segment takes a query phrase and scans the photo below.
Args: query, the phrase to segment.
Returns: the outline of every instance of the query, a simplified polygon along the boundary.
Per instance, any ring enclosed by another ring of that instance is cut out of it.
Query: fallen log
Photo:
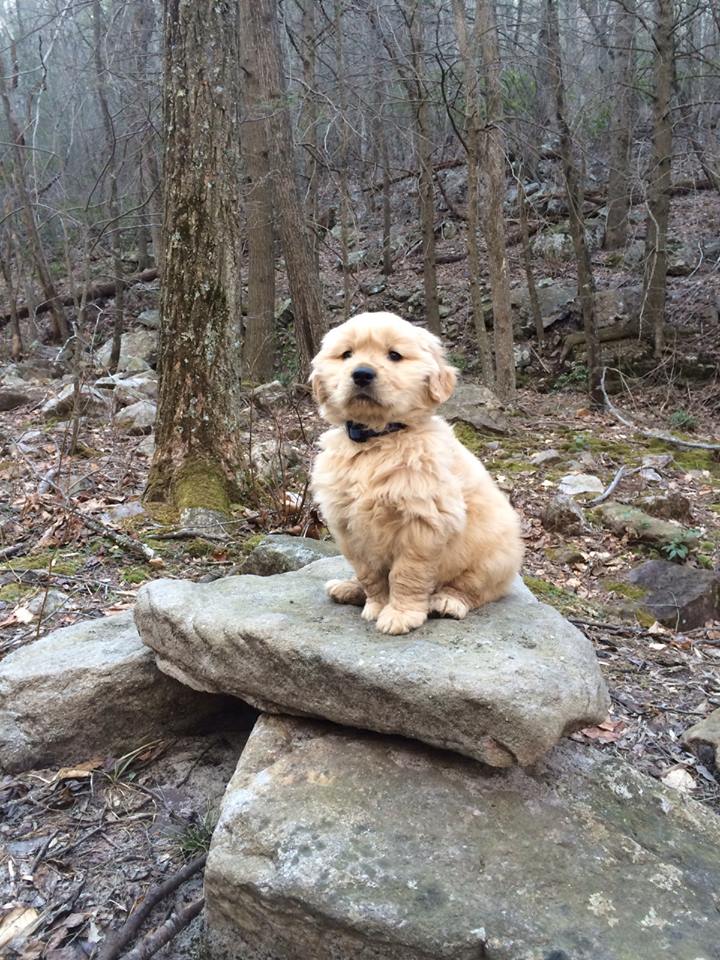
[[[50,311],[54,305],[71,306],[84,295],[86,302],[90,302],[100,299],[111,297],[115,295],[117,286],[117,279],[88,285],[84,292],[79,290],[77,296],[69,294],[43,301],[34,308],[34,315],[45,313]],[[152,268],[138,274],[121,278],[123,284],[127,285],[140,282],[148,282],[157,278],[159,270]],[[30,314],[30,308],[26,305],[17,307],[16,316],[18,320],[27,318]],[[0,314],[0,329],[8,324],[12,317],[11,312]]]

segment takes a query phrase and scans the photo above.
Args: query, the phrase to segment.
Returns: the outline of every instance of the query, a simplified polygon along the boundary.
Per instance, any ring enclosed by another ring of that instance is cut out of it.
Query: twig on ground
[[[151,888],[139,905],[129,916],[121,928],[113,933],[109,934],[97,955],[96,960],[117,960],[121,951],[138,933],[143,923],[153,909],[160,901],[173,892],[187,880],[203,869],[207,858],[207,854],[203,854],[195,858],[174,874],[161,883]],[[151,956],[148,952],[143,956]]]
[[[111,540],[136,557],[146,560],[153,560],[156,556],[155,551],[140,541],[136,540],[109,527],[98,520],[89,516],[74,508],[66,501],[65,505],[68,510],[75,515],[90,529],[104,537]]]
[[[19,554],[21,554],[30,550],[32,546],[32,544],[28,542],[21,542],[0,549],[0,560],[8,559]]]
[[[136,947],[124,956],[124,960],[147,960],[173,939],[176,935],[190,924],[194,918],[198,916],[204,907],[204,897],[200,897],[182,909],[171,914],[160,927],[142,939]]]
[[[600,384],[606,408],[617,420],[630,429],[652,439],[657,439],[667,443],[689,448],[720,451],[720,444],[709,443],[700,441],[689,441],[661,431],[642,427],[638,425],[625,416],[610,400],[605,389],[605,379],[608,368],[604,366]]]
[[[643,467],[638,467],[628,470],[623,464],[619,469],[608,487],[597,497],[592,500],[588,501],[585,505],[589,507],[593,507],[602,503],[610,497],[618,486],[623,477],[631,475],[638,472]]]

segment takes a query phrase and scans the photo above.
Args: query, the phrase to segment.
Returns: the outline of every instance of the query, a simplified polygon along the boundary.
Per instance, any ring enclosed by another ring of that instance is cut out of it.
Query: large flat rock
[[[133,622],[132,611],[110,617],[84,622],[58,630],[8,655],[0,664],[0,769],[13,771],[69,762],[138,746],[146,739],[186,731],[227,704],[224,700],[187,688],[157,669],[151,652],[141,641]]]
[[[322,723],[266,716],[258,722],[226,792],[205,875],[208,938],[212,960],[471,960],[712,960],[718,956],[717,892],[720,888],[720,820],[712,812],[596,750],[569,743],[555,749],[536,771],[493,771],[481,764],[399,739],[360,734]]]
[[[607,717],[607,694],[590,642],[554,609],[538,603],[520,580],[509,597],[473,613],[463,622],[434,619],[407,636],[387,637],[361,618],[358,608],[333,604],[324,594],[324,580],[350,575],[345,559],[328,557],[295,572],[269,577],[230,577],[207,584],[161,579],[143,586],[137,598],[136,623],[143,639],[156,653],[159,668],[197,689],[232,694],[266,711],[319,717],[356,727],[408,736],[471,756],[495,766],[532,763],[564,735]]]

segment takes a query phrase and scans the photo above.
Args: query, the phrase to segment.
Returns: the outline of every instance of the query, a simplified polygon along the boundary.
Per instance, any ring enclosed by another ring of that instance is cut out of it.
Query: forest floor
[[[718,569],[720,562],[720,461],[713,451],[683,448],[641,435],[605,412],[591,410],[576,381],[577,363],[559,363],[561,336],[578,324],[571,316],[549,331],[546,350],[524,373],[507,435],[476,434],[468,441],[519,511],[526,546],[525,579],[541,600],[556,607],[591,637],[612,693],[609,721],[574,735],[578,740],[623,756],[636,767],[720,811],[720,779],[681,744],[682,732],[720,705],[720,622],[684,632],[638,620],[623,577],[646,558],[668,556],[656,547],[610,531],[592,514],[581,533],[551,532],[542,524],[543,513],[564,475],[579,471],[596,476],[606,488],[621,467],[641,467],[644,457],[654,457],[652,470],[625,475],[613,498],[631,505],[650,493],[680,493],[690,502],[694,539],[683,559],[689,567]],[[171,538],[175,520],[171,513],[144,508],[140,502],[152,450],[147,438],[122,435],[108,418],[83,418],[78,453],[66,454],[70,423],[42,419],[39,407],[60,388],[41,372],[27,383],[34,401],[0,416],[0,550],[12,554],[0,562],[0,658],[56,628],[130,608],[141,584],[160,575],[205,580],[240,571],[244,557],[269,531],[322,536],[322,528],[307,502],[307,473],[321,424],[305,389],[289,386],[254,414],[252,444],[280,453],[282,466],[259,482],[261,467],[251,477],[254,493],[236,507],[233,539],[224,543]],[[19,955],[26,960],[75,960],[89,955],[108,924],[121,922],[148,887],[206,848],[220,799],[247,736],[226,717],[211,734],[143,745],[128,757],[78,757],[75,767],[0,777],[1,843],[7,868],[0,876],[0,904],[18,903],[36,915],[36,929]],[[717,441],[718,381],[692,386],[676,372],[694,351],[720,357],[718,269],[702,263],[695,274],[670,280],[670,323],[694,328],[679,354],[651,373],[629,380],[615,402],[643,427],[678,432],[680,422],[689,436]],[[465,264],[441,267],[446,332],[453,358],[470,379],[476,369],[465,292]],[[354,278],[355,292],[366,308],[390,308],[389,290],[420,289],[417,254],[408,254],[382,292],[364,295],[378,273],[367,268]],[[720,235],[720,202],[689,197],[673,203],[676,233]],[[608,254],[597,253],[594,262],[600,286],[615,289],[637,283],[637,276],[607,264]],[[149,564],[103,533],[109,529],[152,547],[157,557]],[[191,933],[157,956],[202,957],[202,949]],[[558,285],[573,274],[567,264],[547,262],[545,276]],[[336,303],[341,280],[327,268],[329,297]],[[554,460],[535,466],[532,455],[552,449],[558,452]],[[441,255],[462,249],[458,239],[440,242]],[[201,881],[185,884],[180,898],[190,899]],[[516,250],[510,258],[514,277],[522,274]],[[151,926],[166,918],[161,906],[150,917]]]

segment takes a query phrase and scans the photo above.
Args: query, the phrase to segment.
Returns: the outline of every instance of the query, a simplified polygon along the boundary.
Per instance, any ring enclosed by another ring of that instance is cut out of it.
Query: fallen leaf
[[[24,934],[28,936],[39,915],[35,908],[16,907],[7,914],[0,923],[0,948],[4,947],[12,941]]]
[[[103,766],[104,761],[104,757],[95,757],[80,764],[70,767],[64,767],[58,770],[53,779],[57,781],[68,779],[83,779],[91,776],[92,772]]]
[[[696,782],[692,775],[683,767],[676,767],[661,777],[661,781],[667,786],[677,790],[682,793],[688,794],[692,792],[696,789]]]

